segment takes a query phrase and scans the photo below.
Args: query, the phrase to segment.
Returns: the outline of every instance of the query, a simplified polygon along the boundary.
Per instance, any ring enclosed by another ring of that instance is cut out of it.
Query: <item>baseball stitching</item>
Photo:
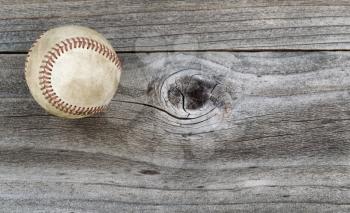
[[[84,37],[74,37],[59,42],[54,45],[51,49],[44,57],[45,58],[42,62],[39,73],[39,83],[41,87],[41,91],[45,98],[51,105],[62,112],[74,115],[89,115],[97,113],[103,111],[106,107],[106,105],[93,107],[83,107],[70,104],[61,99],[55,92],[51,83],[51,76],[54,65],[56,61],[60,56],[68,51],[76,48],[80,48],[94,51],[104,56],[113,63],[114,63],[119,70],[121,70],[121,64],[119,59],[116,53],[108,48],[108,47],[93,39],[88,38]]]
[[[27,72],[28,68],[29,61],[30,55],[34,48],[42,37],[43,37],[45,33],[42,33],[35,41],[32,45],[30,49],[28,50],[28,54],[25,61],[25,72]]]

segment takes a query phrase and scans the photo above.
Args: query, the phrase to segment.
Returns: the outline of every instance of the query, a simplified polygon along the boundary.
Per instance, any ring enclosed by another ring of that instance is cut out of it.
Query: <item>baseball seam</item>
[[[84,37],[74,37],[59,42],[54,45],[47,53],[44,58],[40,67],[39,76],[39,83],[41,87],[40,89],[46,100],[54,107],[62,112],[74,115],[91,115],[103,111],[106,107],[106,105],[90,107],[86,107],[73,105],[66,102],[56,94],[52,85],[51,78],[52,72],[57,59],[63,54],[73,49],[80,48],[94,51],[104,56],[113,63],[114,63],[119,70],[121,70],[121,64],[119,59],[116,53],[106,46],[97,41],[96,40]]]
[[[28,50],[28,54],[25,61],[25,72],[27,72],[28,68],[29,60],[32,52],[34,48],[42,37],[43,37],[45,33],[42,33],[35,41],[32,45],[30,49]]]

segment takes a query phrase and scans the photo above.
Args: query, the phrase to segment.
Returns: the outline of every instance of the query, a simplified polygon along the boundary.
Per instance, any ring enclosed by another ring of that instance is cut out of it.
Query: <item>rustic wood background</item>
[[[171,0],[60,1],[54,0],[0,0],[0,212],[240,212],[350,212],[350,1],[346,0],[193,0],[189,1]],[[37,36],[48,29],[65,24],[76,24],[91,27],[104,34],[111,42],[122,59],[124,68],[120,87],[108,111],[95,117],[78,120],[65,120],[49,115],[36,104],[26,87],[23,70],[26,52]]]

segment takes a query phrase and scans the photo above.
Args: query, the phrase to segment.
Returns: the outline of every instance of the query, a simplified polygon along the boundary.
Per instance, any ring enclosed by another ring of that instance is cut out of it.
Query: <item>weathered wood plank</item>
[[[72,24],[82,25],[94,28],[104,34],[118,51],[143,51],[176,50],[249,50],[262,49],[266,50],[281,49],[350,49],[350,19],[349,14],[350,2],[346,0],[303,0],[297,1],[283,0],[279,1],[269,0],[239,0],[233,1],[209,0],[204,3],[200,0],[182,1],[169,1],[157,0],[147,1],[141,0],[131,1],[123,0],[91,1],[62,1],[48,0],[10,1],[2,0],[0,10],[0,51],[27,51],[38,35],[50,28],[61,25]]]
[[[121,54],[124,66],[121,84],[108,112],[96,117],[79,120],[63,120],[46,114],[31,98],[23,79],[24,55],[0,55],[0,205],[5,212],[57,211],[92,212],[128,212],[132,211],[153,212],[308,212],[350,212],[350,70],[350,52],[242,53],[209,52],[204,53],[177,53]]]

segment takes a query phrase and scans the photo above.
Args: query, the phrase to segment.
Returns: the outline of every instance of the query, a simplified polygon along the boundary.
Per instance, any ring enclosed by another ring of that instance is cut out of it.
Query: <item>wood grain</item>
[[[80,120],[64,120],[48,115],[34,102],[25,86],[23,74],[24,55],[0,55],[0,211],[7,212],[221,212],[350,212],[350,71],[350,52],[299,52],[289,53],[279,52],[239,53],[218,52],[188,53],[130,53],[121,54],[124,66],[120,88],[108,111],[102,115]]]
[[[296,1],[284,0],[234,0],[208,0],[204,2],[200,0],[183,1],[179,0],[154,0],[150,1],[138,0],[133,1],[119,0],[94,1],[90,0],[70,1],[41,0],[17,1],[0,0],[0,52],[26,52],[34,41],[42,32],[57,26],[72,24],[82,25],[94,28],[105,35],[118,51],[166,51],[189,50],[298,50],[349,50],[350,16],[349,18],[350,2],[346,0],[300,0]]]

